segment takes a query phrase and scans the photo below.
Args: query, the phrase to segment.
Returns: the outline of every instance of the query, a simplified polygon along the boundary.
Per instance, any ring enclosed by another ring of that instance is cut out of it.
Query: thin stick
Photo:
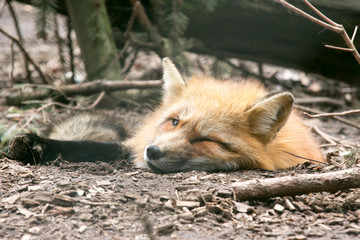
[[[343,26],[333,21],[327,17],[322,13],[307,0],[303,0],[306,5],[313,11],[318,15],[324,20],[330,24],[334,26],[341,27]]]
[[[312,115],[307,113],[303,113],[307,116],[312,118],[325,117],[342,116],[352,114],[356,114],[360,113],[360,109],[354,109],[356,110],[351,110],[342,112],[334,113],[325,113]]]
[[[353,42],[355,38],[357,32],[358,26],[355,26],[355,27],[351,40],[351,42]]]
[[[331,144],[336,144],[336,141],[332,138],[334,137],[332,137],[319,129],[318,127],[314,125],[315,126],[311,126],[314,131],[326,141]]]
[[[306,160],[308,161],[317,163],[325,165],[330,165],[324,162],[313,159],[308,158],[297,155],[290,152],[284,151],[282,152],[284,152],[295,157]]]
[[[340,47],[329,45],[325,45],[325,47],[338,50],[352,52],[355,50],[353,49]]]
[[[300,15],[317,24],[325,28],[335,32],[340,33],[341,32],[341,28],[336,26],[336,27],[332,25],[322,21],[318,19],[303,11],[296,7],[284,0],[276,0],[284,6],[292,10]]]
[[[360,129],[360,125],[346,119],[342,117],[338,116],[333,116],[333,118],[343,123],[356,128]],[[321,114],[325,113],[311,108],[298,105],[294,105],[294,107],[298,109],[303,111],[310,112],[317,114]]]
[[[6,0],[7,3],[10,11],[10,13],[13,19],[15,27],[19,40],[20,43],[23,44],[24,44],[22,34],[20,30],[20,29],[16,14],[12,6],[11,1],[12,0]],[[24,53],[23,52],[24,61],[24,65],[26,73],[26,77],[31,84],[32,82],[31,77],[31,73],[29,69],[29,64],[27,59]]]
[[[360,55],[355,46],[353,42],[349,37],[346,31],[343,26],[334,22],[321,13],[319,10],[312,5],[306,0],[303,0],[313,11],[326,21],[329,23],[327,23],[316,18],[303,11],[284,0],[274,0],[280,3],[284,6],[292,10],[300,15],[317,24],[325,28],[335,32],[341,35],[341,36],[345,42],[349,49],[354,49],[351,52],[354,57],[359,64],[360,64]],[[356,38],[355,37],[356,31],[354,31],[352,39]]]
[[[19,41],[19,40],[14,37],[8,33],[0,27],[0,32],[2,33],[11,40],[17,44],[20,49],[24,54],[25,56],[28,60],[34,67],[37,72],[38,72],[41,79],[43,83],[49,84],[49,83],[45,77],[41,70],[33,60],[27,52],[24,47]]]

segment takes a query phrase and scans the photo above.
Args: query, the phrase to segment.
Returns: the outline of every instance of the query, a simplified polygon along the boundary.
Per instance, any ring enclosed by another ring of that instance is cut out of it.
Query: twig
[[[358,63],[360,64],[360,55],[355,46],[353,42],[354,39],[356,34],[357,28],[357,26],[354,31],[351,40],[349,37],[346,31],[343,26],[331,20],[323,14],[314,6],[307,0],[303,0],[304,3],[313,11],[325,21],[323,21],[318,19],[305,12],[289,3],[285,0],[276,0],[274,1],[278,2],[289,9],[315,23],[323,27],[339,34],[340,34],[348,48],[345,48],[345,51],[350,51],[347,49],[350,49],[352,54]],[[332,47],[340,50],[344,50],[343,48],[337,47]]]
[[[20,30],[19,24],[17,19],[16,14],[12,6],[11,1],[12,0],[6,0],[7,3],[10,11],[10,13],[13,19],[15,27],[19,40],[20,43],[24,45],[23,40],[22,34]],[[27,59],[24,53],[23,52],[24,58],[24,65],[26,73],[26,77],[30,83],[32,83],[31,76],[31,72],[29,69],[29,64]]]
[[[319,129],[317,126],[309,126],[320,136],[325,140],[331,144],[335,144],[344,146],[345,147],[358,147],[360,146],[356,143],[348,142],[342,142],[340,139],[333,137]]]
[[[357,124],[353,122],[339,116],[333,116],[333,118],[343,123],[356,128],[360,129],[360,125]],[[298,109],[303,111],[310,112],[317,114],[320,114],[325,113],[311,108],[298,105],[294,105],[294,107]]]
[[[69,17],[67,19],[67,31],[68,29],[67,36],[67,43],[69,52],[70,64],[71,73],[71,77],[70,79],[71,83],[75,83],[75,69],[74,58],[72,42],[71,35],[72,30],[71,25],[71,21]]]
[[[331,144],[336,144],[336,141],[329,135],[320,130],[317,126],[311,126],[314,131],[326,141]]]
[[[353,188],[360,188],[360,167],[356,167],[344,170],[317,174],[300,174],[295,176],[291,176],[275,178],[250,180],[244,182],[234,183],[232,187],[238,201],[261,199],[266,199],[278,196],[292,196],[311,193],[314,192],[333,192]]]
[[[352,114],[356,114],[360,113],[360,109],[354,109],[356,110],[351,110],[342,112],[334,113],[325,113],[312,115],[307,113],[303,113],[307,116],[311,118],[325,117],[342,116]]]
[[[287,151],[282,151],[284,152],[295,157],[306,160],[312,162],[325,165],[329,165],[327,163],[313,159],[308,158],[297,155]]]
[[[0,27],[0,32],[2,33],[11,40],[17,44],[20,49],[23,53],[24,55],[28,60],[34,67],[37,72],[38,72],[41,79],[43,83],[49,84],[48,80],[45,77],[41,70],[33,60],[27,52],[24,47],[19,41],[19,40],[14,37],[8,33]]]
[[[308,7],[314,12],[318,15],[324,20],[330,24],[334,26],[341,27],[341,25],[336,23],[327,17],[322,13],[307,0],[303,0]]]
[[[102,99],[105,95],[105,91],[102,91],[97,98],[92,104],[87,107],[86,106],[86,110],[89,110],[97,106]]]

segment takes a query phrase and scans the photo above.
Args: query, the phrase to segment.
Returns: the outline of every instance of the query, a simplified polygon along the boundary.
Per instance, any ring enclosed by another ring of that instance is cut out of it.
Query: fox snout
[[[163,155],[163,154],[159,148],[155,145],[148,145],[150,146],[146,147],[145,152],[145,157],[144,157],[147,161],[150,160],[156,160],[160,159]]]

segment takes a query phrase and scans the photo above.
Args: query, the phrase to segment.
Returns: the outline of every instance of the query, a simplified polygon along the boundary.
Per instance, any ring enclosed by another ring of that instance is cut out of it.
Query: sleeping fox
[[[51,161],[60,156],[64,159],[72,162],[85,161],[111,161],[125,157],[131,159],[136,166],[164,173],[193,170],[204,170],[208,171],[219,170],[250,169],[257,168],[271,170],[288,168],[308,160],[324,161],[318,146],[311,134],[293,108],[294,97],[287,92],[269,96],[265,88],[258,82],[253,80],[233,81],[194,76],[184,80],[170,59],[166,58],[163,61],[163,70],[164,92],[161,105],[145,119],[143,125],[128,139],[121,124],[116,125],[102,116],[87,114],[76,115],[52,127],[49,133],[45,138],[32,134],[24,134],[15,137],[9,145],[9,155],[13,158],[28,163],[38,163]]]

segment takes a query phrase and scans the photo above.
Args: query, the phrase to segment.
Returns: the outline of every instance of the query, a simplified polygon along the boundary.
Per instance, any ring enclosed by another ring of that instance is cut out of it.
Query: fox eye
[[[176,119],[172,119],[172,124],[174,127],[178,126],[179,122],[180,121]]]

